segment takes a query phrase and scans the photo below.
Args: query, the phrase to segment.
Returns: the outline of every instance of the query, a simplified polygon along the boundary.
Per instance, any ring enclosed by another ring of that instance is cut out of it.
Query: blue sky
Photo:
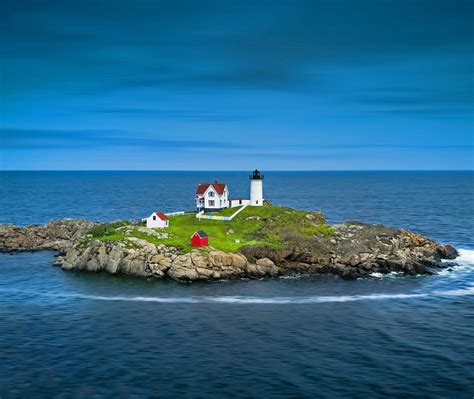
[[[2,2],[2,32],[0,36],[1,82],[0,169],[128,169],[132,170],[155,169],[247,170],[257,167],[265,170],[474,169],[474,1],[384,1],[212,1],[29,1],[7,0]]]

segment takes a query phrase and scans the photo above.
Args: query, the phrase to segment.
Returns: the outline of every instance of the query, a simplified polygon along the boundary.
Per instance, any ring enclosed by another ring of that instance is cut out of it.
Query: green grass
[[[167,231],[170,235],[169,239],[164,239],[163,243],[180,247],[186,252],[191,250],[190,238],[193,233],[198,230],[204,230],[209,236],[209,244],[215,248],[225,251],[236,252],[242,245],[249,245],[258,244],[258,241],[250,237],[248,233],[251,231],[253,226],[237,224],[233,221],[205,220],[199,220],[193,215],[179,215],[174,217],[170,217],[170,225]],[[234,233],[227,234],[231,229]],[[240,243],[235,241],[240,239]]]
[[[334,235],[332,228],[325,224],[314,224],[305,217],[307,212],[297,211],[290,208],[274,206],[265,206],[261,207],[248,207],[244,210],[231,221],[207,220],[198,220],[194,214],[189,214],[170,216],[170,227],[163,230],[170,237],[161,239],[134,230],[129,236],[114,230],[124,225],[122,221],[117,224],[100,226],[91,232],[93,238],[102,240],[115,241],[121,240],[127,237],[134,237],[146,240],[154,244],[162,244],[179,247],[184,252],[189,252],[192,248],[190,244],[191,235],[198,230],[204,230],[209,236],[209,246],[228,252],[237,252],[241,247],[250,245],[269,246],[275,248],[281,248],[287,243],[297,243],[317,235]],[[229,208],[220,212],[219,216],[228,216],[236,212],[239,208]],[[247,220],[253,216],[258,216],[260,220]]]

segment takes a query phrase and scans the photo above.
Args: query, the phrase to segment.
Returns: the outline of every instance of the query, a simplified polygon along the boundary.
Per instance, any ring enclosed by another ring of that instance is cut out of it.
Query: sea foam
[[[411,293],[382,293],[363,295],[319,296],[297,297],[265,297],[243,296],[233,296],[173,297],[137,296],[113,296],[91,295],[76,293],[58,293],[29,291],[10,289],[0,289],[0,292],[6,292],[28,296],[41,297],[45,297],[68,300],[126,301],[131,302],[148,302],[163,303],[186,304],[197,304],[201,303],[216,304],[310,304],[363,301],[378,300],[405,300],[417,298],[440,297],[457,297],[469,295],[474,295],[474,283],[466,287],[452,290],[437,290],[424,293],[413,292]]]
[[[474,270],[474,250],[466,249],[458,249],[459,255],[456,259],[452,260],[444,260],[443,262],[453,264],[445,269],[441,270],[436,273],[439,275],[446,276],[452,278],[456,278],[460,275],[473,272]]]
[[[456,262],[469,263],[474,266],[474,250],[464,249],[459,249],[458,252],[459,252],[459,256],[455,259]]]

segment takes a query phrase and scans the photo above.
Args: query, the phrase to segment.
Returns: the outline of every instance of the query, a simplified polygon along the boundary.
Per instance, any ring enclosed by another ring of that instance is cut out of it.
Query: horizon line
[[[251,169],[168,169],[2,169],[0,172],[244,172],[248,173]],[[474,172],[474,169],[261,169],[262,171],[269,172]]]

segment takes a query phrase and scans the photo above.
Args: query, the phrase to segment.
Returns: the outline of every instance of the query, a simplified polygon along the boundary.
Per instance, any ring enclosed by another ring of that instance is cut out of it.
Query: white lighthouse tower
[[[256,169],[249,177],[250,181],[250,206],[262,206],[264,201],[263,196],[263,175]]]

